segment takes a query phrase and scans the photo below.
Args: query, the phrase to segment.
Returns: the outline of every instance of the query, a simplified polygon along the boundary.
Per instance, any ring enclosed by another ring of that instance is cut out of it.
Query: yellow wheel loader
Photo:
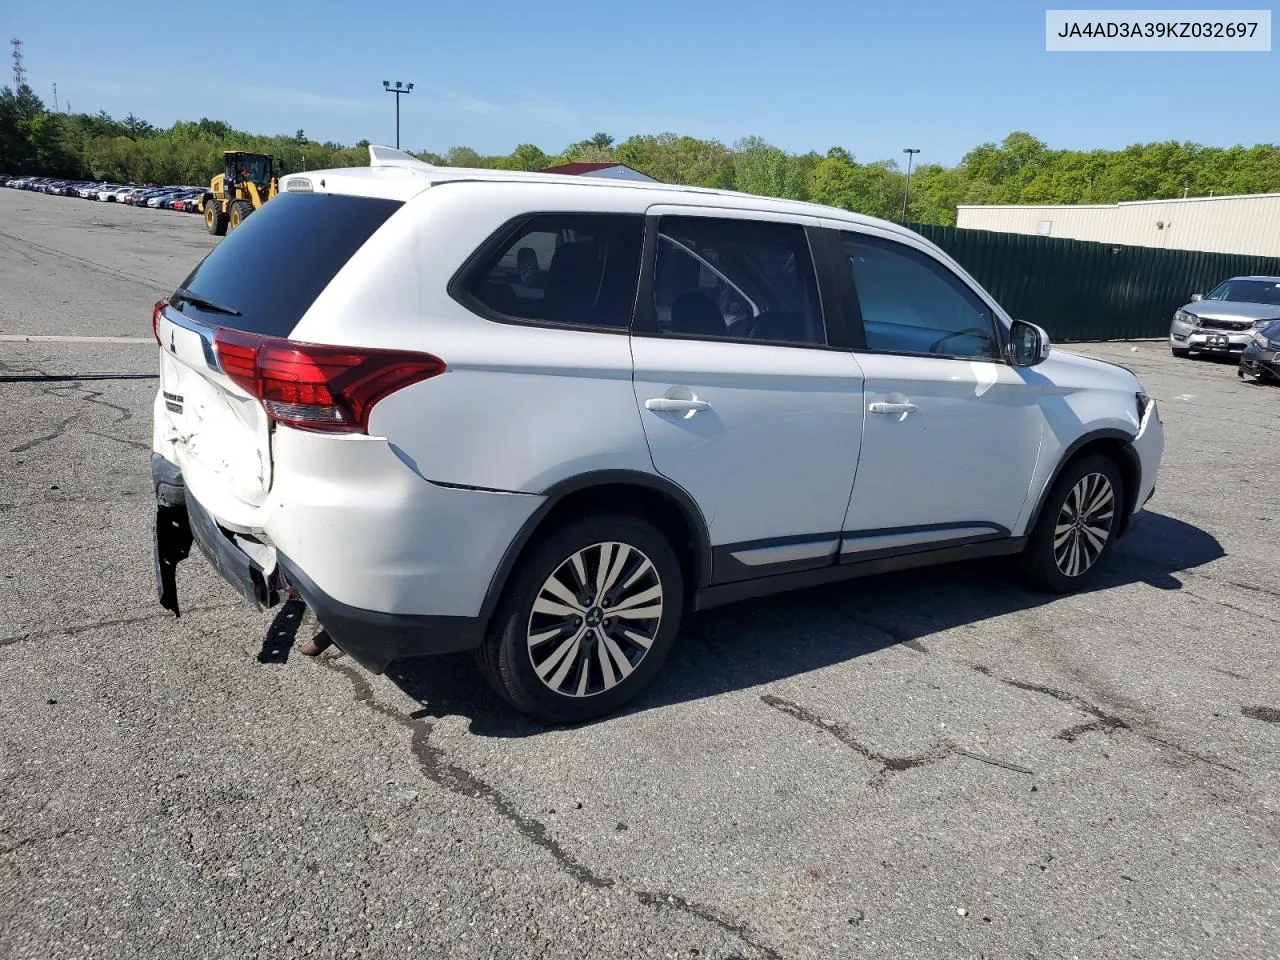
[[[221,236],[240,225],[252,212],[277,195],[279,189],[277,171],[273,169],[273,158],[269,155],[232,151],[224,152],[224,172],[212,178],[210,189],[201,199],[201,211],[204,217],[207,231],[211,234]]]

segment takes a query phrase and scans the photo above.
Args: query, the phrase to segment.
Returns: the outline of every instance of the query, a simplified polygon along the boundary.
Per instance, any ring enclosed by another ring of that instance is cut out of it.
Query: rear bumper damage
[[[354,607],[337,600],[321,590],[296,562],[275,550],[264,548],[256,560],[186,489],[178,467],[160,455],[152,453],[152,471],[157,503],[154,548],[157,595],[162,606],[179,614],[176,569],[194,543],[223,578],[260,611],[278,604],[284,597],[296,595],[304,601],[339,648],[372,673],[382,673],[394,659],[463,651],[478,647],[483,637],[483,621],[478,617],[391,614]]]

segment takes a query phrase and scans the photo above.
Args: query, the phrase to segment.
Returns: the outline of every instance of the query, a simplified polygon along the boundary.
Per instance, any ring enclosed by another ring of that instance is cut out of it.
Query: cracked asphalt
[[[256,614],[195,554],[179,574],[184,616],[174,620],[155,604],[150,554],[149,425],[154,368],[150,304],[176,286],[211,242],[195,217],[0,190],[0,937],[0,958],[584,957],[779,958],[1268,958],[1280,956],[1280,681],[1277,543],[1280,539],[1280,389],[1240,384],[1231,365],[1174,360],[1162,343],[1072,347],[1131,366],[1160,403],[1169,445],[1151,512],[1109,559],[1093,591],[1050,599],[1014,586],[1006,561],[902,573],[763,600],[692,617],[657,684],[626,713],[580,729],[546,729],[516,716],[485,687],[465,656],[404,663],[375,678],[333,651],[313,661],[295,650],[315,627],[298,603]],[[116,340],[14,340],[27,334]]]

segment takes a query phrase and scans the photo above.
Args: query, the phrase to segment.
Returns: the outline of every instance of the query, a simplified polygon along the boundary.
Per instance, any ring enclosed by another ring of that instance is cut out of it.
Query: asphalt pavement
[[[1280,388],[1239,383],[1231,364],[1173,359],[1164,343],[1064,346],[1131,366],[1161,406],[1168,448],[1150,513],[1108,560],[1095,590],[1053,599],[1017,587],[1011,560],[894,574],[725,608],[690,618],[661,678],[624,714],[575,729],[547,729],[517,716],[484,686],[466,656],[408,662],[374,678],[333,650],[314,661],[296,651],[315,626],[296,604],[257,614],[196,555],[181,568],[182,619],[164,613],[154,599],[148,454],[156,365],[149,313],[214,243],[195,216],[0,190],[0,958],[575,957],[606,958],[1259,958],[1280,956],[1280,578]]]

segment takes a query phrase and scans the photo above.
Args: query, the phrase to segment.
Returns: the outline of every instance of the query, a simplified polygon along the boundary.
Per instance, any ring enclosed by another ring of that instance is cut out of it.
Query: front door
[[[1004,363],[999,321],[990,305],[946,265],[922,249],[886,238],[846,232],[842,240],[852,271],[866,337],[866,349],[856,355],[864,376],[864,437],[856,481],[845,522],[842,552],[846,559],[1010,535],[1029,492],[1044,425],[1034,373]]]
[[[829,349],[805,224],[791,220],[699,216],[690,211],[654,209],[657,237],[650,285],[644,285],[632,345],[636,399],[655,469],[693,495],[707,522],[713,548],[713,581],[723,582],[833,563],[838,550],[840,526],[847,506],[860,445],[862,386],[857,363],[848,351]]]

